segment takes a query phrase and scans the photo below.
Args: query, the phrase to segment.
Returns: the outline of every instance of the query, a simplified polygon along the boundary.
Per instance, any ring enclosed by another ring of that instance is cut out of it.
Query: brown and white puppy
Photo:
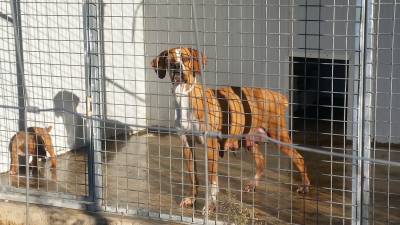
[[[249,138],[245,138],[243,142],[247,149],[252,152],[256,162],[256,173],[253,180],[244,186],[244,191],[254,191],[264,173],[265,161],[263,154],[259,149],[259,141],[254,138],[250,138],[252,134],[262,133],[286,143],[292,143],[288,132],[285,115],[288,107],[288,101],[286,97],[279,93],[267,89],[246,87],[222,87],[217,90],[209,89],[203,89],[202,85],[197,82],[196,75],[200,73],[201,63],[205,65],[207,60],[204,54],[202,54],[202,63],[199,62],[199,51],[189,48],[173,48],[162,52],[152,60],[151,65],[162,80],[168,73],[172,83],[172,91],[176,101],[175,123],[177,127],[183,131],[205,131],[205,108],[203,102],[203,94],[206,94],[209,123],[208,130],[212,131],[235,135],[249,134]],[[230,139],[207,138],[208,158],[209,181],[211,182],[211,195],[212,201],[209,210],[215,210],[216,197],[218,192],[218,178],[217,174],[218,166],[217,162],[219,155],[223,157],[223,151],[238,150],[240,140]],[[198,192],[197,188],[198,182],[192,149],[194,142],[190,136],[182,132],[180,136],[184,144],[183,149],[184,157],[187,162],[187,167],[192,185],[191,197],[184,198],[180,205],[187,207],[193,206]],[[283,145],[279,148],[292,159],[302,176],[302,185],[296,190],[300,193],[308,192],[310,182],[306,170],[303,157],[293,148]]]
[[[34,169],[37,169],[37,163],[38,157],[46,154],[45,150],[48,152],[51,158],[51,167],[56,169],[57,165],[57,160],[55,152],[53,146],[50,134],[49,134],[53,127],[50,126],[46,128],[32,127],[27,128],[27,133],[24,131],[19,131],[12,137],[10,142],[11,154],[12,155],[11,160],[10,174],[17,174],[19,165],[19,161],[18,156],[25,156],[25,141],[28,140],[28,153],[33,156],[33,162]]]

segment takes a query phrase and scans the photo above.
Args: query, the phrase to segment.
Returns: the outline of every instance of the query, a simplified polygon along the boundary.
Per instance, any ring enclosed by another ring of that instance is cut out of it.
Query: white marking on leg
[[[213,202],[214,200],[214,203],[217,199],[217,195],[219,191],[218,183],[212,183],[211,186],[211,192],[210,190],[211,194],[211,198]]]

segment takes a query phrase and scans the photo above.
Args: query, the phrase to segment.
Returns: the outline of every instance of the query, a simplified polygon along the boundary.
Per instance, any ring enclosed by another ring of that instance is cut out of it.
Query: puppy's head
[[[191,83],[193,80],[195,75],[200,73],[201,66],[199,58],[199,54],[198,50],[190,48],[171,48],[173,49],[166,50],[160,53],[157,57],[152,60],[151,65],[157,74],[160,79],[163,79],[168,72],[172,83]],[[202,64],[206,65],[207,58],[202,52]]]

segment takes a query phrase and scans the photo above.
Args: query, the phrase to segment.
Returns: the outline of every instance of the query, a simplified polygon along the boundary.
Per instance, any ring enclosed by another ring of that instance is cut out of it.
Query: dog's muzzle
[[[171,75],[171,79],[174,84],[179,84],[183,82],[183,71],[181,69],[182,67],[180,62],[176,63],[174,63],[170,64],[169,71],[169,72]]]
[[[183,83],[183,81],[182,74],[179,72],[174,72],[172,75],[172,81],[174,85],[177,85]]]

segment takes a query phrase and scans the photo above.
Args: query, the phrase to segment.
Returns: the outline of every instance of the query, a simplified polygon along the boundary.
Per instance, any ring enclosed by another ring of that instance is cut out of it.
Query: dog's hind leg
[[[308,193],[309,191],[310,181],[306,169],[303,156],[295,149],[292,147],[284,145],[280,145],[279,147],[281,151],[290,157],[295,165],[299,171],[301,175],[302,180],[302,184],[297,190],[298,193]],[[293,144],[289,136],[289,132],[286,126],[286,121],[283,115],[280,120],[279,119],[274,122],[270,123],[270,126],[268,130],[268,133],[271,138],[276,139],[289,144]],[[280,121],[277,123],[275,122]]]
[[[194,204],[197,196],[198,190],[198,182],[196,164],[193,149],[194,145],[194,141],[193,140],[188,138],[186,135],[181,135],[181,139],[183,143],[183,152],[184,158],[186,162],[187,169],[192,187],[191,193],[191,197],[187,197],[182,200],[180,204],[181,207],[192,207]]]
[[[243,191],[248,192],[256,191],[255,190],[256,188],[259,184],[259,180],[263,177],[264,173],[265,165],[265,159],[263,153],[260,151],[259,146],[258,144],[254,143],[251,147],[251,151],[253,154],[256,164],[256,173],[253,180],[252,180],[244,187]]]

